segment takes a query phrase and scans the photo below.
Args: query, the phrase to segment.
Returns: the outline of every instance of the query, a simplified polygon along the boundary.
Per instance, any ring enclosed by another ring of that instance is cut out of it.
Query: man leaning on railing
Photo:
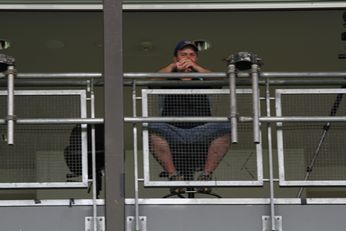
[[[169,180],[174,181],[190,180],[180,172],[178,165],[186,164],[175,161],[175,152],[172,150],[178,150],[182,146],[197,144],[197,148],[193,152],[199,151],[199,145],[208,147],[203,155],[201,170],[203,170],[196,180],[205,181],[212,180],[212,174],[228,150],[230,141],[230,127],[229,123],[183,122],[174,122],[170,123],[150,123],[149,126],[151,150],[154,156],[162,166],[168,175]],[[202,117],[211,116],[211,112],[210,103],[207,95],[182,94],[184,95],[166,95],[162,96],[160,110],[162,116],[173,117],[196,116]],[[198,57],[198,49],[193,42],[186,40],[179,41],[174,50],[173,62],[162,68],[160,72],[199,72],[203,73],[210,71],[197,63]],[[178,80],[187,81],[200,81],[204,79],[200,78],[182,77]],[[211,189],[207,187],[197,188],[198,192],[207,193],[211,192]],[[171,193],[184,193],[182,188],[171,188]],[[185,155],[195,155],[190,151],[186,151]],[[187,161],[183,157],[181,161]],[[178,87],[181,89],[185,87]]]

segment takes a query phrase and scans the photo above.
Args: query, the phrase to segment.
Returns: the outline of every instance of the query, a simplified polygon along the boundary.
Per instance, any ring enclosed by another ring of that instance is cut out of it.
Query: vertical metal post
[[[124,136],[123,138],[124,127],[123,123],[124,119],[123,110],[123,87],[122,32],[122,0],[103,0],[104,32],[104,83],[105,121],[105,187],[106,231],[125,231],[125,207],[124,184]]]
[[[274,186],[273,167],[273,163],[272,142],[272,134],[271,123],[267,123],[268,147],[269,170],[269,177],[270,197],[270,209],[271,223],[272,231],[276,231],[275,222],[275,214],[274,193]],[[270,80],[266,79],[266,108],[267,116],[269,117],[271,116],[270,101],[270,92],[269,81]]]
[[[93,123],[91,126],[91,136],[92,166],[92,190],[93,210],[93,227],[94,231],[97,231],[97,206],[96,202],[97,188],[96,165],[96,151],[95,130],[95,126]],[[94,86],[93,79],[91,79],[91,82],[89,88],[88,86],[90,93],[90,102],[91,118],[95,118],[95,103]]]
[[[138,231],[140,230],[139,225],[139,198],[139,187],[138,182],[139,184],[138,175],[138,147],[137,142],[138,144],[137,133],[137,123],[133,123],[133,139],[134,169],[134,184],[135,204],[135,230]],[[133,114],[134,119],[137,115],[137,108],[136,99],[137,101],[136,92],[136,81],[134,80],[132,84],[132,94]]]
[[[259,143],[260,143],[259,121],[259,92],[258,87],[259,89],[258,78],[258,65],[256,64],[252,64],[251,67],[252,86],[253,102],[253,121],[254,143],[258,144]]]
[[[7,78],[8,82],[7,93],[7,140],[8,145],[13,145],[14,143],[14,96],[14,72],[15,70],[13,65],[9,65],[7,68]]]
[[[231,62],[228,66],[229,87],[230,93],[230,113],[231,133],[231,139],[234,144],[238,143],[238,139],[237,122],[237,110],[236,91],[236,80],[235,65],[232,63]]]

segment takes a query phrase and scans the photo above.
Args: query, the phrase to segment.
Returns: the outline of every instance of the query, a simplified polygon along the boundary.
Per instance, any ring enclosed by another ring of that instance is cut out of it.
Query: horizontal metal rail
[[[187,77],[192,77],[215,78],[228,78],[227,74],[223,72],[196,73],[162,73],[155,72],[151,73],[124,73],[124,79],[159,78],[178,78],[183,75]],[[309,78],[322,78],[327,77],[342,78],[346,78],[346,72],[260,72],[259,75],[260,78],[302,78],[300,77]],[[237,73],[237,77],[251,77],[249,73],[243,72]]]
[[[221,72],[201,73],[184,73],[184,76],[188,75],[190,77],[207,78],[209,81],[185,81],[173,80],[178,78],[183,74],[179,73],[155,73],[124,73],[124,86],[128,86],[132,85],[132,81],[136,80],[136,85],[139,86],[184,86],[211,86],[218,87],[227,86],[229,82],[226,73]],[[263,72],[259,74],[259,84],[264,85],[265,83],[264,78],[269,79],[269,85],[321,85],[325,86],[330,85],[346,85],[346,72]],[[16,77],[15,83],[17,87],[26,86],[72,86],[86,86],[92,78],[95,86],[104,86],[103,77],[101,73],[18,73]],[[240,86],[248,86],[252,84],[248,73],[238,73],[237,75],[236,84]],[[7,81],[4,75],[0,73],[0,86],[4,87],[7,86]]]
[[[226,117],[134,117],[125,117],[124,120],[126,122],[134,123],[147,122],[229,122],[228,118]]]
[[[139,204],[144,205],[162,205],[179,204],[183,205],[192,204],[200,205],[198,204],[210,204],[214,205],[218,204],[225,205],[238,205],[236,204],[242,205],[246,204],[250,205],[261,204],[270,204],[270,198],[219,198],[216,200],[213,198],[193,198],[195,199],[187,198],[174,198],[170,199],[164,198],[139,198]],[[346,198],[306,198],[303,204],[339,204],[343,205],[346,204]],[[273,202],[277,205],[288,205],[292,204],[301,205],[303,200],[295,198],[275,198]],[[131,205],[135,203],[134,198],[126,198],[124,203]],[[0,205],[1,207],[1,200]]]
[[[346,116],[335,117],[323,116],[301,116],[297,117],[261,117],[260,120],[262,122],[346,122]]]
[[[17,87],[39,87],[37,86],[44,87],[84,87],[89,84],[90,80],[88,79],[84,80],[80,79],[75,80],[65,79],[59,79],[61,80],[55,79],[50,80],[48,79],[41,79],[37,80],[27,79],[20,79],[15,81],[16,88]],[[94,86],[102,86],[104,85],[103,80],[99,80],[94,82]],[[7,83],[0,79],[0,87],[5,87]]]
[[[211,87],[209,86],[217,87],[228,86],[230,82],[226,79],[222,80],[194,81],[190,81],[168,80],[147,80],[141,79],[143,80],[136,80],[136,86],[140,86],[163,87],[169,86],[171,87],[175,86],[179,87],[184,86],[206,86]],[[272,86],[290,85],[295,86],[299,85],[300,86],[305,86],[318,85],[325,86],[346,85],[346,79],[324,79],[320,78],[316,79],[296,79],[290,78],[292,79],[272,79],[268,80],[269,84]],[[244,78],[236,79],[236,86],[251,86],[251,79]],[[124,80],[124,86],[128,86],[132,85],[132,80]],[[259,85],[265,85],[265,80],[259,80]]]
[[[100,124],[104,123],[104,119],[102,118],[51,118],[48,119],[44,118],[36,118],[34,119],[16,119],[16,124],[63,124]],[[6,124],[6,120],[2,119],[0,119],[0,124]]]
[[[189,198],[175,198],[171,199],[163,198],[139,198],[139,204],[144,205],[162,205],[179,204],[184,205],[188,204],[190,205],[209,204],[214,205],[218,204],[225,205],[242,205],[246,204],[250,205],[261,204],[270,204],[270,198],[220,198],[216,200],[213,198],[197,198],[193,199]],[[47,200],[39,200],[40,203],[34,200],[0,200],[0,207],[35,207],[58,206],[71,206],[71,199],[49,199]],[[322,204],[331,204],[346,205],[346,198],[306,198],[305,204],[313,204],[317,205]],[[286,205],[301,205],[303,200],[295,198],[275,198],[275,204]],[[75,199],[73,202],[73,206],[89,206],[93,204],[93,200],[89,199]],[[128,205],[133,205],[136,201],[132,198],[125,198],[125,203]],[[97,205],[104,205],[104,199],[97,199]]]
[[[164,87],[169,86],[169,87],[176,86],[208,86],[219,87],[228,86],[228,80],[219,80],[197,81],[190,81],[168,80],[136,80],[136,86]],[[64,80],[66,79],[56,80],[58,79],[53,80],[41,79],[39,80],[21,79],[15,81],[16,87],[28,87],[32,86],[49,87],[81,87],[86,86],[89,82],[89,80]],[[346,85],[346,79],[310,79],[306,80],[302,79],[290,79],[286,80],[280,79],[275,79],[273,80],[269,80],[270,86],[298,86],[308,86],[315,85],[325,86]],[[243,78],[244,79],[237,79],[236,82],[237,86],[251,86],[251,80]],[[94,82],[94,86],[98,86],[102,87],[104,85],[103,78]],[[132,86],[134,80],[124,80],[124,87]],[[0,87],[7,87],[7,82],[0,79]],[[259,80],[259,85],[265,85],[265,80]]]
[[[68,199],[45,199],[43,200],[1,200],[0,203],[0,207],[35,207],[56,206],[88,206],[93,205],[94,201],[90,199],[72,199],[74,200]],[[104,205],[104,200],[102,199],[97,199],[96,202],[97,205]]]
[[[195,73],[170,73],[148,72],[140,72],[136,73],[128,72],[123,75],[125,79],[140,79],[165,78],[178,78],[183,75],[187,77],[192,77],[215,78],[227,78],[227,74],[224,72]],[[93,78],[95,79],[103,77],[102,73],[79,73],[18,73],[15,79],[70,79],[74,80],[79,79],[88,79]],[[307,78],[322,78],[327,77],[342,78],[346,78],[346,72],[260,72],[259,75],[260,78],[298,78],[302,77]],[[236,76],[241,77],[250,77],[250,74],[245,72],[241,72]],[[5,74],[0,74],[0,78],[5,78]]]
[[[202,10],[247,10],[251,9],[254,10],[263,9],[261,10],[270,9],[312,9],[335,8],[345,8],[346,4],[342,2],[293,2],[271,3],[270,2],[264,3],[216,3],[194,3],[190,2],[184,3],[136,3],[138,4],[128,3],[125,1],[122,5],[123,11],[158,11],[177,10],[181,11]],[[0,4],[0,10],[35,10],[74,11],[78,10],[89,11],[102,11],[103,7],[102,3],[98,3],[92,4],[88,3],[72,4],[58,4]]]
[[[153,122],[229,122],[229,119],[226,117],[135,117],[137,118],[129,117],[125,117],[123,121],[132,123]],[[305,117],[302,116],[298,117],[259,117],[260,122],[346,122],[346,116],[334,117],[324,116],[326,117],[316,116],[311,117],[309,116]],[[241,122],[249,122],[253,121],[253,117],[240,117],[239,120]]]
[[[197,198],[193,199],[189,198],[175,198],[171,199],[163,198],[139,198],[139,203],[143,205],[162,205],[179,204],[183,205],[190,204],[210,204],[214,205],[218,204],[225,205],[242,205],[246,204],[250,205],[261,204],[270,204],[270,198],[221,198],[216,200],[213,198]],[[39,200],[40,203],[34,200],[0,200],[0,207],[35,207],[58,206],[71,206],[71,199],[49,199],[47,200]],[[346,205],[346,198],[306,198],[305,204],[333,204]],[[275,198],[275,204],[286,205],[294,204],[298,205],[302,205],[302,200],[295,198]],[[73,202],[73,206],[89,206],[93,204],[93,200],[89,199],[75,199]],[[125,198],[125,203],[128,205],[133,205],[135,202],[133,198]],[[97,199],[97,205],[104,205],[104,199]]]
[[[17,79],[82,79],[101,78],[103,77],[101,73],[18,73],[16,76]],[[0,78],[6,77],[2,74],[0,74]]]
[[[145,79],[150,78],[148,79],[155,78],[168,78],[166,79],[173,78],[178,78],[182,76],[186,77],[199,78],[203,77],[204,78],[225,78],[227,77],[226,73],[222,72],[216,72],[202,73],[196,72],[188,73],[184,73],[174,72],[170,73],[154,72],[150,72],[148,73],[124,73],[124,78],[127,79]]]
[[[135,123],[158,122],[229,122],[229,117],[125,117],[123,122],[130,123]],[[15,124],[100,124],[104,123],[104,118],[55,118],[51,119],[41,118],[36,118],[34,119],[17,119]],[[259,117],[260,122],[346,122],[346,116],[334,117],[325,116],[325,117],[320,116],[306,117],[301,116],[299,117]],[[250,117],[239,117],[239,122],[252,122],[254,118]],[[0,124],[6,124],[6,119],[0,119]]]
[[[338,77],[345,78],[346,76],[346,72],[261,72],[260,75],[260,77],[269,78],[295,78],[299,77],[308,78],[318,78],[331,77],[335,77],[340,78]]]
[[[72,188],[77,188],[75,189],[82,188],[87,188],[89,183],[85,182],[36,182],[26,183],[18,182],[16,183],[0,183],[0,189],[60,189],[67,188],[65,189]]]
[[[229,119],[226,117],[174,117],[138,117],[134,118],[126,117],[124,119],[125,122],[137,123],[138,122],[229,122]],[[346,116],[341,117],[260,117],[260,122],[346,122]],[[253,117],[240,117],[239,120],[241,122],[249,122],[253,121]]]
[[[123,3],[123,11],[153,11],[172,10],[176,11],[203,10],[249,10],[251,9],[256,10],[263,9],[261,10],[270,9],[309,9],[332,8],[346,8],[346,3],[340,2],[296,2],[264,3],[244,3],[238,2],[240,3],[163,3],[139,4]]]
[[[36,10],[40,10],[67,11],[74,11],[78,10],[85,11],[102,11],[104,5],[100,4],[0,4],[0,10],[18,10],[25,11]]]

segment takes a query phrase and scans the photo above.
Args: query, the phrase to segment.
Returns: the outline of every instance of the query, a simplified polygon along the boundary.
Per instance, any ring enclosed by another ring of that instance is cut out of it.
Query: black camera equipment
[[[10,66],[14,66],[15,64],[15,59],[12,57],[8,56],[4,54],[0,54],[0,72],[4,72],[7,71],[8,67]]]

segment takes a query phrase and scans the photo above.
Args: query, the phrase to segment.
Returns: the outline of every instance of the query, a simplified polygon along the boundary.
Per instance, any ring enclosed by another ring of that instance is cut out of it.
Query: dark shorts
[[[230,134],[230,128],[231,128],[229,123],[207,123],[196,127],[190,128],[182,128],[176,127],[168,123],[149,123],[148,128],[149,132],[156,134],[166,139],[169,144],[191,144],[204,143],[208,143],[218,137],[222,136],[226,134]]]

